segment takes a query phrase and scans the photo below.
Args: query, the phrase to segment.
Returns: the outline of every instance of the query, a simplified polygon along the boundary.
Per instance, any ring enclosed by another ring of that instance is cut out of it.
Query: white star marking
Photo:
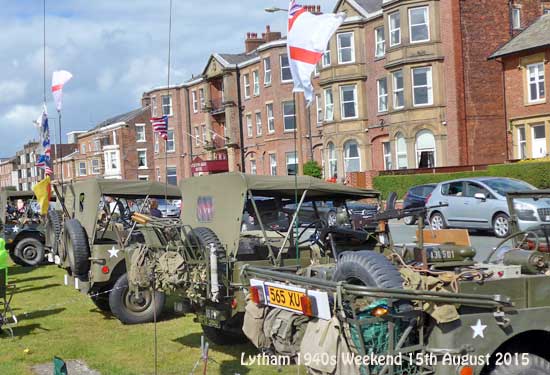
[[[14,233],[17,233],[19,231],[19,227],[18,226],[14,226],[12,230],[13,230]]]
[[[112,249],[108,250],[109,254],[110,254],[110,258],[114,257],[118,257],[118,253],[120,250],[115,248],[113,245]]]
[[[482,325],[481,321],[482,320],[478,319],[476,325],[472,326],[471,327],[474,333],[473,334],[473,338],[475,338],[479,336],[482,338],[484,338],[484,331],[487,327],[486,325]]]

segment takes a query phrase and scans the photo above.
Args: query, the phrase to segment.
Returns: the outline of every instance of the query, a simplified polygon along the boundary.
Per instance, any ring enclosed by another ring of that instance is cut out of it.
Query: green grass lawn
[[[36,268],[10,267],[9,281],[17,286],[11,305],[19,319],[19,323],[14,329],[14,339],[10,339],[5,333],[0,336],[0,375],[32,374],[31,367],[37,364],[51,362],[55,355],[65,360],[78,359],[85,361],[89,367],[105,375],[120,374],[154,374],[154,324],[125,326],[116,319],[99,311],[88,297],[62,284],[64,271],[52,265]],[[159,374],[189,374],[200,355],[201,328],[199,324],[193,322],[192,315],[178,316],[168,313],[172,306],[166,306],[167,313],[157,325]],[[306,372],[294,366],[278,369],[274,367],[241,367],[241,353],[256,354],[255,348],[251,345],[233,345],[229,346],[211,346],[208,374],[297,374]],[[194,372],[202,375],[202,367]]]

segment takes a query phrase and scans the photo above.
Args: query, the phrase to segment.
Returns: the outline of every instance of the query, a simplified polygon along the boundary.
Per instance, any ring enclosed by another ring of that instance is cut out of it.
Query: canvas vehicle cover
[[[343,185],[331,183],[309,176],[284,176],[259,176],[233,172],[204,176],[200,176],[183,180],[180,185],[184,202],[181,214],[187,224],[194,228],[199,227],[206,227],[214,231],[223,245],[234,254],[238,249],[243,208],[249,192],[256,197],[266,196],[294,200],[297,192],[299,200],[303,192],[307,191],[305,201],[344,199],[349,200],[378,199],[379,195],[378,191],[354,188]],[[192,201],[185,200],[185,196],[194,197]]]

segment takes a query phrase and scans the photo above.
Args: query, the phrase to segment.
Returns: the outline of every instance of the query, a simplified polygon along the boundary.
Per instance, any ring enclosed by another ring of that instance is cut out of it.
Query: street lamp
[[[271,7],[265,8],[264,11],[270,13],[281,12],[279,11],[285,12],[288,10],[278,7],[273,6]]]

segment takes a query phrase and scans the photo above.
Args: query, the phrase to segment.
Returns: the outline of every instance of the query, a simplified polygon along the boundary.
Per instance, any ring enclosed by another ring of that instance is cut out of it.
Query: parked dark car
[[[358,202],[360,201],[349,201],[346,205],[350,213],[354,228],[363,228],[370,232],[376,230],[377,222],[366,222],[367,219],[375,215],[379,212],[380,206],[377,204]]]
[[[434,184],[427,184],[415,186],[409,189],[405,195],[403,199],[403,209],[418,208],[424,208],[429,197],[429,196],[437,185],[438,184],[432,183]],[[404,223],[407,225],[413,225],[417,222],[417,217],[413,216],[409,216],[404,218]]]

